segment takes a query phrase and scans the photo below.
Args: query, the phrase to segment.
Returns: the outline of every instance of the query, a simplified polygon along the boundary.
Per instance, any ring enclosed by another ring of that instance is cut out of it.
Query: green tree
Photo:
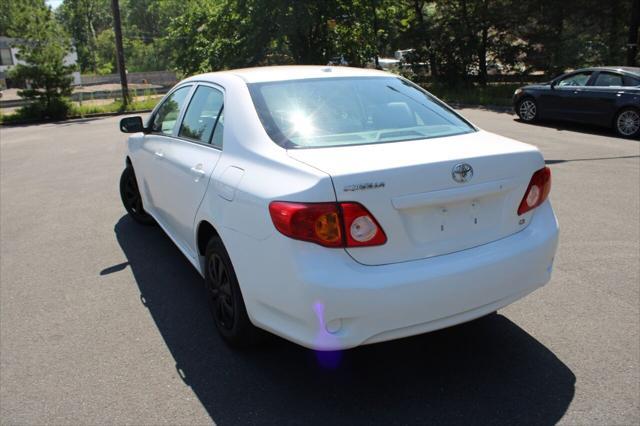
[[[215,1],[197,0],[187,4],[183,14],[172,20],[167,38],[172,52],[175,67],[186,74],[272,63],[288,62],[289,55],[284,43],[283,37],[279,36],[277,16],[281,10],[279,0],[232,0]]]
[[[23,37],[27,29],[24,24],[33,13],[38,13],[46,8],[44,0],[3,0],[0,10],[0,35],[11,37]]]
[[[196,0],[188,3],[183,9],[183,13],[171,21],[167,38],[172,51],[176,67],[187,74],[221,69],[268,64],[326,64],[332,56],[342,56],[352,65],[361,66],[375,56],[388,43],[388,35],[391,31],[387,15],[396,10],[388,6],[393,3],[387,0],[365,1],[326,0],[321,2],[305,0],[224,0],[218,1]]]
[[[27,106],[22,108],[21,113],[28,117],[40,119],[51,118],[63,118],[67,115],[70,105],[67,98],[71,93],[72,72],[75,67],[65,65],[64,60],[71,47],[69,40],[49,9],[45,7],[32,9],[31,14],[21,23],[24,27],[24,37],[19,47],[18,60],[24,61],[11,70],[11,77],[28,88],[18,91],[18,95],[32,102]]]
[[[99,66],[96,48],[98,35],[103,31],[112,27],[112,21],[110,5],[110,0],[65,0],[56,12],[58,18],[72,38],[77,50],[78,58],[78,63],[82,72],[97,72]]]

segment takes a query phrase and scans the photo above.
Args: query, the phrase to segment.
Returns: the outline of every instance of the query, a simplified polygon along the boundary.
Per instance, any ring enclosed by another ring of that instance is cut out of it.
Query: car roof
[[[247,83],[253,83],[277,81],[306,79],[319,78],[344,77],[388,77],[393,75],[382,71],[370,69],[336,66],[315,66],[311,65],[303,66],[298,65],[296,66],[275,66],[259,67],[239,69],[216,72],[197,75],[189,78],[189,80],[196,80],[205,81],[210,80],[214,81],[216,77],[224,74],[239,77]]]
[[[618,66],[599,66],[597,67],[592,67],[575,70],[576,72],[583,71],[614,71],[631,74],[640,75],[640,67]]]

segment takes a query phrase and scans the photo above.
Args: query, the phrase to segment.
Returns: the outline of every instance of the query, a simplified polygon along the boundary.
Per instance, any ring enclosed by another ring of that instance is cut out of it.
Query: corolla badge
[[[365,182],[367,183],[363,183],[350,185],[345,186],[344,189],[345,192],[365,190],[372,189],[376,189],[385,187],[385,183],[383,182]]]
[[[473,169],[468,163],[459,163],[454,166],[452,170],[452,177],[455,181],[459,183],[463,183],[467,182],[471,180],[474,174]]]

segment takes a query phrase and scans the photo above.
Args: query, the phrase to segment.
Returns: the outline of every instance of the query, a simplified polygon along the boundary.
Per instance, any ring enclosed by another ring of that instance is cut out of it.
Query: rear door
[[[587,86],[580,91],[579,96],[581,108],[581,121],[608,126],[611,125],[616,109],[617,101],[625,94],[624,81],[624,77],[622,74],[608,71],[599,71]]]
[[[222,146],[224,93],[221,87],[200,82],[195,88],[186,108],[170,142],[164,146],[162,161],[162,192],[157,204],[161,207],[166,224],[170,228],[174,238],[178,240],[193,253],[195,249],[193,238],[193,229],[195,214],[204,196],[212,173],[221,155]]]

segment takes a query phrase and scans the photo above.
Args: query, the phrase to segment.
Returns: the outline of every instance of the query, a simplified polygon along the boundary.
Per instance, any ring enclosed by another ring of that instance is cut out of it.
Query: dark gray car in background
[[[613,128],[622,137],[640,137],[640,68],[630,67],[596,67],[577,70],[560,76],[547,83],[525,86],[516,90],[513,99],[515,111],[522,121],[531,122],[541,119],[562,120],[592,124]]]

